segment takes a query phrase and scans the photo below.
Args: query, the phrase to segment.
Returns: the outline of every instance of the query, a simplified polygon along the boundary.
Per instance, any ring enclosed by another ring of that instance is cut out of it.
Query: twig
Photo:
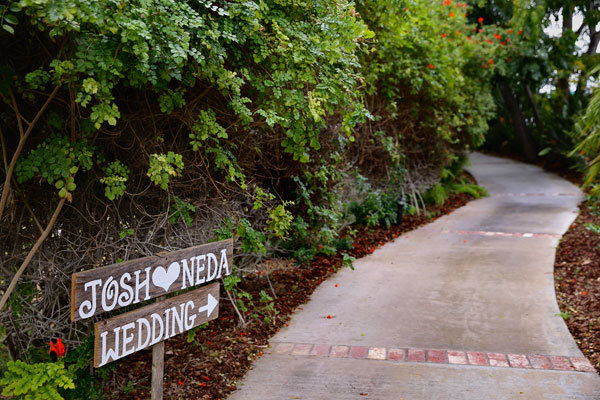
[[[22,274],[31,261],[33,257],[49,234],[54,226],[62,208],[65,202],[66,198],[62,198],[59,202],[46,228],[37,240],[27,255],[27,256],[13,277],[9,286],[0,300],[0,311],[2,310]]]
[[[29,125],[27,129],[21,137],[18,145],[12,158],[8,169],[6,172],[5,180],[0,201],[0,221],[1,221],[10,190],[11,178],[19,156],[26,142],[29,135],[40,118],[60,88],[60,83],[54,89],[46,101]],[[17,109],[17,119],[20,119]]]
[[[240,320],[241,326],[242,327],[246,326],[246,322],[243,316],[240,312],[236,304],[229,291],[227,290],[225,290],[226,293]]]

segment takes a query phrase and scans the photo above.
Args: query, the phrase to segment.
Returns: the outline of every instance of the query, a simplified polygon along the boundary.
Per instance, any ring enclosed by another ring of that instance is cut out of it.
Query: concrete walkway
[[[289,326],[272,339],[270,352],[257,361],[230,399],[522,399],[600,399],[600,378],[583,357],[558,313],[553,284],[554,253],[559,239],[577,215],[577,205],[583,197],[577,187],[536,167],[474,153],[470,170],[491,196],[477,200],[435,222],[401,237],[355,263],[355,271],[344,269],[323,283],[314,293],[309,303],[299,308]]]

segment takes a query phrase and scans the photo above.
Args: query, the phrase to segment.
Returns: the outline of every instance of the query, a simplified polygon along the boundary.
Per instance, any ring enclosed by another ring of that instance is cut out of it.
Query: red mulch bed
[[[246,276],[240,284],[241,288],[258,299],[261,289],[272,296],[268,278],[278,297],[275,301],[275,307],[278,313],[269,325],[259,318],[242,329],[238,327],[235,311],[226,298],[221,301],[219,318],[210,322],[207,328],[197,332],[194,343],[188,343],[186,333],[166,340],[164,399],[225,399],[236,387],[236,381],[243,377],[254,359],[261,356],[268,343],[269,338],[287,323],[296,308],[307,302],[312,293],[318,285],[342,267],[342,255],[338,254],[330,257],[317,257],[309,265],[296,267],[289,262],[281,262],[279,266],[267,272]],[[106,398],[126,400],[150,399],[151,351],[141,351],[117,363],[115,370],[103,381]],[[400,227],[360,229],[354,241],[354,247],[346,252],[357,258],[370,254],[378,247],[406,232],[426,224],[434,219],[466,204],[472,197],[465,194],[451,196],[443,206],[429,206],[428,215],[407,215]]]
[[[554,274],[557,299],[564,319],[571,333],[582,351],[600,374],[600,235],[588,229],[586,225],[591,224],[600,225],[600,208],[594,207],[593,203],[583,203],[580,207],[580,214],[563,237],[557,249]]]

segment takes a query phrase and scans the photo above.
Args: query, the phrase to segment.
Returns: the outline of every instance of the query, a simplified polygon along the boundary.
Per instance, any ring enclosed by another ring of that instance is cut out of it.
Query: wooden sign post
[[[230,239],[177,251],[160,256],[148,257],[77,273],[72,276],[71,319],[75,321],[93,317],[98,314],[157,298],[156,303],[95,323],[94,364],[96,368],[149,347],[153,347],[152,378],[152,400],[162,400],[164,356],[164,340],[184,332],[218,317],[220,285],[216,280],[232,272],[233,241]],[[182,291],[180,295],[166,299],[166,294]],[[189,290],[201,285],[198,289]]]

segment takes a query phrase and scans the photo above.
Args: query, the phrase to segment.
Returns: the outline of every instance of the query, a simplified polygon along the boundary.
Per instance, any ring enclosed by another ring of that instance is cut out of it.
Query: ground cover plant
[[[229,237],[235,238],[235,275],[223,283],[237,308],[235,324],[243,325],[260,316],[268,323],[276,319],[268,291],[250,296],[240,285],[267,259],[288,259],[298,272],[316,258],[338,254],[347,265],[352,262],[351,245],[361,227],[392,226],[398,219],[398,202],[405,197],[410,212],[425,213],[431,200],[440,204],[454,192],[483,194],[468,182],[455,180],[464,162],[464,153],[481,144],[494,110],[491,81],[506,49],[467,17],[472,8],[465,3],[417,1],[332,2],[319,0],[223,1],[98,1],[0,0],[0,20],[3,58],[0,62],[0,140],[3,170],[0,203],[1,276],[0,329],[3,346],[0,371],[13,371],[14,359],[26,362],[33,381],[50,369],[54,378],[46,381],[48,389],[23,385],[8,394],[53,396],[52,387],[68,398],[101,397],[98,382],[112,374],[112,367],[90,370],[92,323],[69,321],[70,275],[75,272]],[[25,376],[6,373],[3,385],[29,381]],[[65,348],[49,353],[48,343],[59,339]]]
[[[564,236],[557,249],[554,278],[558,302],[561,310],[560,315],[564,320],[579,347],[595,368],[600,372],[600,230],[599,226],[600,218],[597,200],[589,198],[587,202],[580,206],[580,214]]]

